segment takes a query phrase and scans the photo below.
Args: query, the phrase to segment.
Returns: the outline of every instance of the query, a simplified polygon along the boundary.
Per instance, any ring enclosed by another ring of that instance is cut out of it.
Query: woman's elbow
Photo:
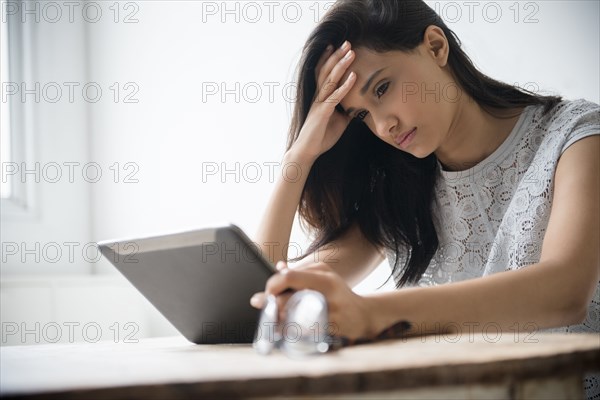
[[[563,326],[580,324],[584,322],[588,315],[588,309],[592,300],[597,294],[599,281],[598,270],[598,264],[594,259],[594,263],[578,263],[579,269],[579,273],[575,275],[571,272],[561,280],[561,285],[560,295],[563,299],[562,306],[559,306],[557,316]],[[558,291],[555,295],[559,296]]]
[[[583,323],[586,319],[588,314],[588,310],[592,296],[596,289],[595,286],[590,290],[581,288],[570,296],[568,303],[560,312],[560,318],[562,321],[562,325],[575,325]]]
[[[562,326],[573,325],[577,325],[583,323],[586,319],[588,312],[588,304],[583,305],[583,303],[579,303],[564,312],[562,318],[563,322]]]

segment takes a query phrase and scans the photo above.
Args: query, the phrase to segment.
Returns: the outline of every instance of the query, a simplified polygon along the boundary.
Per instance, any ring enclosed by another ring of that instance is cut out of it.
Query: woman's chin
[[[429,151],[429,152],[424,149],[423,149],[416,147],[411,147],[405,150],[400,150],[413,156],[420,159],[423,159],[429,156],[433,152]]]

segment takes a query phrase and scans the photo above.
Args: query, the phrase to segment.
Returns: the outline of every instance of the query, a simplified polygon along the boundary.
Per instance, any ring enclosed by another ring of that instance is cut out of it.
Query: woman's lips
[[[404,148],[409,145],[415,135],[416,131],[416,127],[400,135],[395,139],[395,143],[401,147]]]

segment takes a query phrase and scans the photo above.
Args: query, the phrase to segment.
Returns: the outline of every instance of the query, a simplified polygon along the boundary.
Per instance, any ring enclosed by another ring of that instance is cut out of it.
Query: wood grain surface
[[[346,348],[335,352],[301,359],[290,359],[278,351],[265,357],[258,354],[248,345],[195,345],[180,337],[143,339],[136,343],[119,343],[109,342],[0,347],[0,393],[3,398],[97,399],[140,398],[148,399],[185,398],[301,396],[379,393],[411,389],[488,385],[503,387],[519,381],[578,377],[600,368],[600,334],[511,334],[497,337],[478,334],[455,336],[430,336],[418,338],[392,340]]]

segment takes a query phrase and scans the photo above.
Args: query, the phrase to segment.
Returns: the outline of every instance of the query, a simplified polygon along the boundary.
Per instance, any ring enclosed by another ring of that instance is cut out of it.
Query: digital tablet
[[[249,304],[250,297],[255,293],[264,290],[267,279],[275,272],[275,267],[264,257],[258,245],[252,242],[240,228],[232,223],[214,227],[142,238],[105,241],[97,243],[101,252],[174,326],[189,341],[199,344],[236,343],[252,343],[260,312]]]

